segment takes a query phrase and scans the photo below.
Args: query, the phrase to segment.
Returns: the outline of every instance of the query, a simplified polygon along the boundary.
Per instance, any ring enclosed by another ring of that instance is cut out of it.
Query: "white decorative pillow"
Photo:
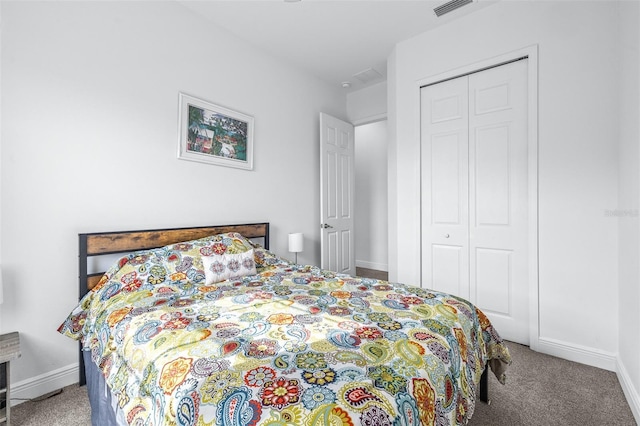
[[[229,279],[238,278],[243,276],[257,274],[256,266],[254,258],[254,249],[248,251],[236,254],[227,254],[208,256],[203,256],[202,259],[205,272],[206,285],[208,285]]]

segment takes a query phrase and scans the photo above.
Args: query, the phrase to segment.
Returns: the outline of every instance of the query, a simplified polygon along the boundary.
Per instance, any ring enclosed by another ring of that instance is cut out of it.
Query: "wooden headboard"
[[[111,254],[126,253],[141,250],[157,248],[172,244],[201,238],[222,233],[235,232],[242,234],[245,238],[264,238],[263,247],[269,250],[269,223],[256,223],[249,224],[210,226],[133,231],[88,233],[79,234],[79,295],[80,299],[89,291],[97,285],[105,271],[88,273],[88,261],[91,257]],[[80,385],[86,383],[83,358],[81,352],[80,357]]]
[[[212,226],[134,231],[91,233],[79,234],[79,297],[82,298],[86,293],[97,285],[104,272],[88,273],[87,263],[89,258],[108,254],[125,253],[141,250],[162,247],[170,244],[197,239],[216,234],[231,232],[237,232],[248,238],[264,238],[264,248],[269,249],[269,223],[256,223],[251,224]]]

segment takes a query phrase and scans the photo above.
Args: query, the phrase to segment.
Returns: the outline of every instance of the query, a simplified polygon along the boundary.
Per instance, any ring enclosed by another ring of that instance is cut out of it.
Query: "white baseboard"
[[[73,384],[79,382],[79,363],[74,363],[56,370],[12,384],[10,396],[12,400],[11,403],[12,406],[20,404],[26,400],[33,399]]]
[[[633,383],[623,363],[622,364],[618,358],[617,367],[617,376],[624,394],[634,416],[636,423],[640,424],[640,395],[639,390],[634,388]]]
[[[591,366],[615,372],[617,367],[617,353],[603,351],[579,345],[575,345],[553,339],[539,337],[537,347],[539,352]]]
[[[356,267],[360,267],[370,269],[381,271],[388,272],[388,264],[379,263],[360,260],[356,260]]]

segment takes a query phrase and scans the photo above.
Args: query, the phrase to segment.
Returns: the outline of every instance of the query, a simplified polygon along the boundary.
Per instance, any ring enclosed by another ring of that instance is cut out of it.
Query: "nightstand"
[[[10,422],[10,361],[20,356],[19,332],[13,332],[6,334],[0,335],[0,424],[9,426]]]

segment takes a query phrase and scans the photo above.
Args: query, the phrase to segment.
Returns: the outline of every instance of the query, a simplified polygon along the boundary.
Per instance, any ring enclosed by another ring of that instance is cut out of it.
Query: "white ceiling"
[[[265,51],[311,73],[333,85],[340,86],[347,80],[352,84],[348,90],[355,90],[386,79],[386,60],[396,43],[409,38],[484,7],[499,0],[478,0],[440,18],[436,17],[433,8],[449,0],[340,0],[303,0],[296,2],[280,0],[260,0],[206,1],[178,0],[185,6],[226,30]],[[375,69],[383,76],[363,84],[354,75],[371,68]]]

